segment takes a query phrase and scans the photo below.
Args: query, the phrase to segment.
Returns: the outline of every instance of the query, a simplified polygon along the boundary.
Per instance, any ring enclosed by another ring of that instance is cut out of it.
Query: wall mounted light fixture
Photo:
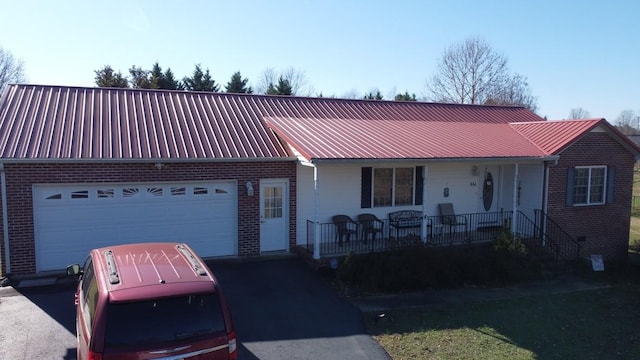
[[[165,166],[165,164],[159,162],[155,164],[154,165],[157,170],[162,170]]]
[[[253,196],[254,194],[254,190],[253,185],[251,181],[247,181],[249,182],[246,182],[246,188],[248,197],[249,196]]]

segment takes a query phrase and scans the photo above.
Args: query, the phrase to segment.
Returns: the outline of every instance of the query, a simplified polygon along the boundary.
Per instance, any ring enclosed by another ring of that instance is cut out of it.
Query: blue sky
[[[339,96],[354,91],[361,95],[377,87],[387,99],[395,93],[408,91],[422,97],[427,95],[426,82],[434,73],[438,59],[446,48],[473,36],[480,36],[508,58],[511,71],[525,75],[539,106],[538,113],[551,119],[567,118],[572,108],[583,107],[594,117],[604,117],[613,123],[622,110],[640,111],[640,2],[633,0],[589,1],[521,1],[517,0],[459,1],[354,1],[217,1],[145,1],[141,0],[91,1],[3,1],[0,46],[23,60],[28,83],[40,84],[94,86],[94,71],[107,64],[126,75],[131,64],[149,69],[156,60],[165,70],[168,66],[180,78],[191,73],[197,63],[208,69],[218,83],[225,84],[236,70],[255,84],[266,67],[281,70],[292,67],[304,72],[316,93]]]

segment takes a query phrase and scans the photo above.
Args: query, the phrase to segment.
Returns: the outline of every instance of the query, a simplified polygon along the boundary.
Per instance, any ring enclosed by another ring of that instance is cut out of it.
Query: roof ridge
[[[170,89],[123,88],[115,87],[82,86],[78,85],[57,85],[16,83],[14,84],[7,84],[7,88],[11,86],[20,87],[35,87],[48,88],[90,90],[123,91],[142,92],[179,93],[202,94],[229,97],[238,96],[243,97],[291,99],[306,100],[311,100],[347,102],[389,104],[393,104],[415,106],[434,106],[457,107],[469,108],[473,107],[480,108],[519,109],[528,110],[525,106],[519,105],[472,104],[451,103],[447,102],[419,101],[401,101],[386,99],[381,100],[367,99],[355,99],[335,97],[304,96],[296,95],[277,95],[246,93],[238,93],[216,92]]]

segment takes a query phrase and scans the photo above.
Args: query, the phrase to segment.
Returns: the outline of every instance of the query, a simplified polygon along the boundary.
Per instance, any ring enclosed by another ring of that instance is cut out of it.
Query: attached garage
[[[238,211],[237,184],[234,180],[198,183],[90,184],[57,184],[32,186],[36,264],[36,272],[62,269],[72,263],[82,263],[90,249],[116,244],[136,242],[178,241],[187,243],[203,257],[238,255]]]
[[[288,251],[296,244],[296,178],[297,156],[266,126],[265,117],[282,115],[285,108],[270,97],[257,97],[241,94],[135,89],[90,88],[30,85],[6,85],[0,96],[0,276],[22,276],[63,269],[69,264],[83,262],[90,248],[130,242],[185,241],[204,257],[235,257],[260,256],[263,252]],[[280,197],[288,202],[280,204],[268,192],[281,185],[288,192]]]

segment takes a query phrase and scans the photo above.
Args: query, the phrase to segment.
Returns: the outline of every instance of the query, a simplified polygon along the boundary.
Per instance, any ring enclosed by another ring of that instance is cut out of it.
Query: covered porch
[[[315,259],[337,254],[353,252],[378,251],[416,243],[433,246],[472,244],[489,242],[501,231],[520,233],[532,233],[532,229],[522,228],[515,217],[520,211],[525,217],[533,218],[535,209],[544,209],[546,162],[540,159],[519,159],[519,162],[494,159],[468,159],[464,161],[437,162],[397,161],[352,162],[332,161],[301,164],[298,168],[298,209],[297,244],[306,248]],[[335,216],[341,216],[348,220],[336,227]],[[451,205],[450,214],[443,216],[442,205]],[[359,220],[360,215],[366,215],[376,221]]]
[[[537,210],[532,219],[520,211],[512,212],[475,213],[457,214],[455,224],[440,216],[422,216],[411,219],[418,225],[402,228],[394,228],[394,220],[389,218],[363,221],[354,220],[344,224],[307,222],[308,239],[302,246],[307,253],[317,259],[326,259],[354,254],[387,251],[418,246],[436,247],[445,246],[475,246],[490,245],[492,241],[503,234],[526,245],[529,256],[556,261],[577,259],[580,252],[580,244],[568,235],[541,211]]]

